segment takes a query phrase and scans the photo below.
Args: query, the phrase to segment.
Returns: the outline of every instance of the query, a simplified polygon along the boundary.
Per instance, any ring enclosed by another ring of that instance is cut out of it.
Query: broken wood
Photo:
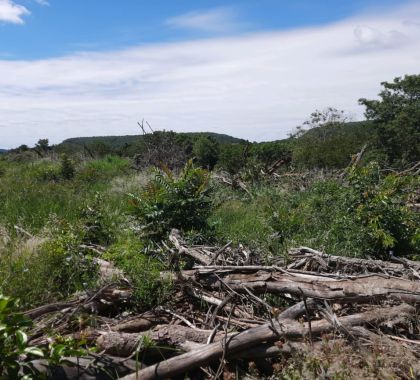
[[[134,380],[139,378],[143,380],[162,379],[178,375],[207,364],[220,358],[225,351],[229,356],[249,347],[283,338],[293,338],[305,336],[309,331],[308,324],[302,324],[288,320],[287,323],[283,320],[272,320],[270,323],[254,328],[245,331],[229,338],[225,346],[220,342],[214,343],[164,361],[141,370],[137,373],[126,376],[121,379],[126,380]],[[415,308],[405,304],[384,310],[377,309],[358,314],[343,317],[339,319],[341,324],[348,327],[358,325],[377,323],[392,317],[404,315],[409,316],[415,314]],[[334,328],[327,322],[322,320],[313,322],[312,327],[312,333],[317,335],[331,331]]]
[[[344,302],[377,301],[385,299],[393,299],[415,304],[420,302],[420,282],[387,276],[375,275],[360,276],[349,279],[338,279],[326,277],[313,273],[304,274],[300,273],[275,272],[262,270],[254,273],[243,273],[241,266],[235,269],[223,270],[217,270],[202,268],[194,270],[182,271],[183,278],[198,281],[205,289],[214,290],[226,287],[239,293],[245,293],[247,289],[257,294],[269,293],[278,295],[285,294],[290,294],[298,298],[303,295],[308,298],[321,299]]]

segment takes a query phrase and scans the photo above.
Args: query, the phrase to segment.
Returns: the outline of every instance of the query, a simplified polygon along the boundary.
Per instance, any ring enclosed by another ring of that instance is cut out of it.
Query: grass
[[[60,162],[49,159],[22,161],[0,160],[0,291],[20,299],[25,307],[63,298],[96,282],[95,269],[91,264],[92,252],[79,248],[84,244],[99,244],[106,248],[105,256],[115,262],[132,280],[135,286],[137,308],[143,309],[157,304],[167,297],[170,285],[160,282],[158,272],[166,267],[164,256],[159,262],[148,254],[150,246],[154,244],[148,236],[140,233],[138,228],[145,217],[153,228],[170,220],[161,238],[165,239],[174,219],[189,238],[218,241],[221,246],[231,239],[235,245],[242,244],[260,255],[263,261],[274,256],[287,256],[288,248],[304,245],[332,254],[361,257],[368,256],[383,258],[392,249],[394,254],[415,257],[420,251],[419,215],[411,211],[406,205],[419,183],[419,179],[382,174],[376,166],[368,166],[348,175],[344,180],[333,176],[310,175],[303,178],[292,178],[276,183],[257,182],[248,185],[250,194],[215,183],[210,184],[210,192],[206,189],[207,181],[199,182],[198,190],[193,176],[165,180],[162,175],[150,181],[152,173],[137,173],[130,169],[129,161],[118,157],[108,156],[102,159],[75,163],[75,175],[69,180],[61,176]],[[136,205],[143,219],[133,215],[133,200],[128,194],[144,194],[151,191],[153,181],[158,181],[163,196],[140,199]],[[14,225],[24,228],[34,237],[28,238],[15,230]],[[199,215],[199,223],[191,217]]]
[[[362,169],[345,180],[335,178],[325,179],[316,178],[300,190],[295,190],[294,185],[274,184],[259,184],[250,189],[252,196],[237,192],[219,190],[216,196],[217,202],[210,218],[210,224],[214,227],[216,235],[222,242],[228,240],[264,250],[267,255],[286,255],[288,248],[305,245],[332,254],[356,257],[369,257],[385,258],[391,250],[398,255],[415,257],[420,251],[419,214],[412,211],[406,205],[419,183],[419,178],[400,177],[391,175],[385,176],[377,172],[375,165]]]
[[[18,225],[34,233],[40,231],[45,225],[51,215],[55,215],[60,219],[70,222],[76,222],[80,215],[80,210],[86,203],[91,201],[97,192],[106,193],[110,186],[110,181],[117,176],[130,175],[128,160],[117,157],[107,157],[101,160],[95,160],[79,167],[74,180],[67,181],[59,177],[59,163],[49,160],[41,160],[33,162],[13,163],[3,161],[1,167],[3,173],[0,179],[0,212],[2,223],[12,230],[14,225]],[[112,206],[117,207],[114,201]]]

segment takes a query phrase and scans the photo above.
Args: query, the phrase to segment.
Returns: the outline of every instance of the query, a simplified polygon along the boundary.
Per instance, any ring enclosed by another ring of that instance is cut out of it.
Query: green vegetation
[[[419,185],[419,178],[408,176],[386,175],[373,163],[365,167],[352,169],[344,180],[333,177],[325,179],[312,179],[303,190],[297,191],[293,188],[300,185],[298,179],[279,185],[254,186],[250,189],[253,195],[251,199],[238,190],[236,194],[218,194],[219,202],[211,218],[217,234],[221,241],[231,240],[253,247],[265,248],[268,255],[286,255],[288,249],[294,246],[309,246],[327,252],[345,256],[386,258],[391,250],[399,256],[405,256],[409,252],[414,256],[420,252],[420,238],[419,234],[420,216],[409,205],[411,197]],[[226,199],[220,202],[225,195]]]
[[[185,231],[205,229],[207,225],[206,221],[210,211],[210,201],[208,195],[208,181],[209,177],[208,172],[202,169],[194,168],[190,160],[177,178],[170,170],[162,170],[156,169],[153,177],[142,192],[139,195],[131,194],[131,199],[132,213],[140,223],[140,229],[143,234],[155,240],[160,240],[165,238],[169,233],[171,228],[177,228]]]
[[[376,134],[376,147],[380,152],[384,153],[388,164],[395,166],[399,166],[419,160],[420,152],[420,75],[407,75],[403,78],[395,78],[393,82],[382,82],[384,88],[379,94],[380,100],[374,100],[360,99],[360,103],[366,107],[366,117],[374,122]]]
[[[85,355],[88,351],[82,347],[83,342],[74,340],[70,338],[55,337],[56,339],[47,346],[29,346],[28,341],[27,330],[34,324],[31,320],[18,311],[18,300],[7,297],[0,294],[0,378],[13,380],[20,378],[30,379],[35,378],[44,378],[32,361],[40,358],[44,359],[51,365],[58,365],[65,361],[65,357],[80,357]]]
[[[172,284],[160,278],[159,272],[175,267],[164,247],[172,246],[167,237],[172,228],[179,228],[190,241],[212,241],[223,245],[230,239],[234,245],[244,244],[267,263],[278,257],[287,259],[288,248],[299,246],[308,246],[331,254],[386,259],[391,253],[397,257],[418,258],[420,254],[420,216],[418,210],[419,168],[412,165],[419,160],[418,139],[420,120],[418,75],[386,83],[378,101],[360,100],[366,105],[369,122],[347,122],[342,112],[332,109],[316,112],[290,139],[261,143],[252,143],[216,134],[179,134],[164,131],[138,136],[70,139],[57,146],[50,146],[47,139],[39,140],[34,148],[22,146],[0,156],[0,293],[19,299],[19,305],[4,297],[0,299],[0,359],[0,375],[16,376],[16,359],[26,348],[24,334],[26,321],[17,314],[4,325],[4,310],[26,309],[47,302],[62,300],[80,291],[101,286],[96,258],[111,260],[134,285],[134,299],[131,308],[141,312],[170,299]],[[366,145],[364,157],[356,155]],[[187,266],[185,262],[176,262],[176,267]],[[298,371],[308,370],[310,362]]]
[[[218,160],[219,152],[219,145],[216,140],[211,137],[207,136],[202,137],[198,138],[193,147],[193,153],[199,165],[208,169],[213,169],[216,164]]]

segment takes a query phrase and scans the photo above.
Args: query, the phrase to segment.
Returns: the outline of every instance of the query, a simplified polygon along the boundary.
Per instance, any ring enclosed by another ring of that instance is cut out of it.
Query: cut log
[[[420,281],[413,281],[401,278],[377,275],[371,275],[340,279],[326,277],[312,273],[307,274],[301,273],[285,273],[261,271],[254,273],[242,273],[241,266],[236,269],[222,270],[207,269],[205,268],[181,272],[183,278],[198,281],[204,288],[213,290],[226,289],[241,293],[247,293],[246,288],[256,294],[270,293],[279,295],[284,294],[289,294],[299,297],[303,296],[307,298],[321,299],[342,302],[377,301],[389,298],[414,304],[420,303]]]
[[[139,333],[102,332],[96,342],[99,349],[107,354],[122,357],[128,356],[136,350],[143,351],[147,346],[146,341],[153,342],[154,345],[163,347],[164,346],[170,349],[179,348],[186,342],[205,343],[212,332],[211,330],[200,330],[194,329],[180,325],[161,325],[150,331]],[[224,334],[220,332],[216,334],[215,340],[221,339]],[[139,350],[142,344],[143,348]]]

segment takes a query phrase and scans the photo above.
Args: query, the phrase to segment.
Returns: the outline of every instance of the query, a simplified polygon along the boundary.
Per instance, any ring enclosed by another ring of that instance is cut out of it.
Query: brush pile
[[[399,367],[393,372],[402,378],[415,378],[420,375],[420,322],[419,318],[420,294],[420,263],[391,257],[389,261],[371,260],[332,256],[304,247],[290,250],[288,260],[265,265],[258,261],[258,257],[242,247],[233,249],[229,243],[222,247],[187,246],[178,230],[172,230],[170,237],[172,246],[167,248],[176,269],[179,261],[187,262],[189,269],[161,273],[162,278],[173,280],[175,291],[172,299],[164,305],[136,316],[125,312],[132,293],[130,282],[109,263],[101,261],[101,272],[106,283],[98,290],[76,296],[73,300],[44,306],[26,312],[35,321],[36,329],[32,331],[31,344],[42,344],[48,341],[48,333],[53,331],[64,336],[81,337],[97,348],[97,352],[79,361],[69,358],[76,365],[49,370],[52,377],[89,379],[121,377],[126,380],[183,378],[210,379],[214,378],[235,379],[278,378],[291,369],[290,357],[313,371],[319,378],[330,378],[332,374],[341,374],[343,378],[355,377],[355,372],[349,373],[349,366],[362,366],[361,361],[374,357],[369,373],[360,371],[359,376],[378,378],[387,377],[386,366],[377,361],[386,358],[389,366]]]

